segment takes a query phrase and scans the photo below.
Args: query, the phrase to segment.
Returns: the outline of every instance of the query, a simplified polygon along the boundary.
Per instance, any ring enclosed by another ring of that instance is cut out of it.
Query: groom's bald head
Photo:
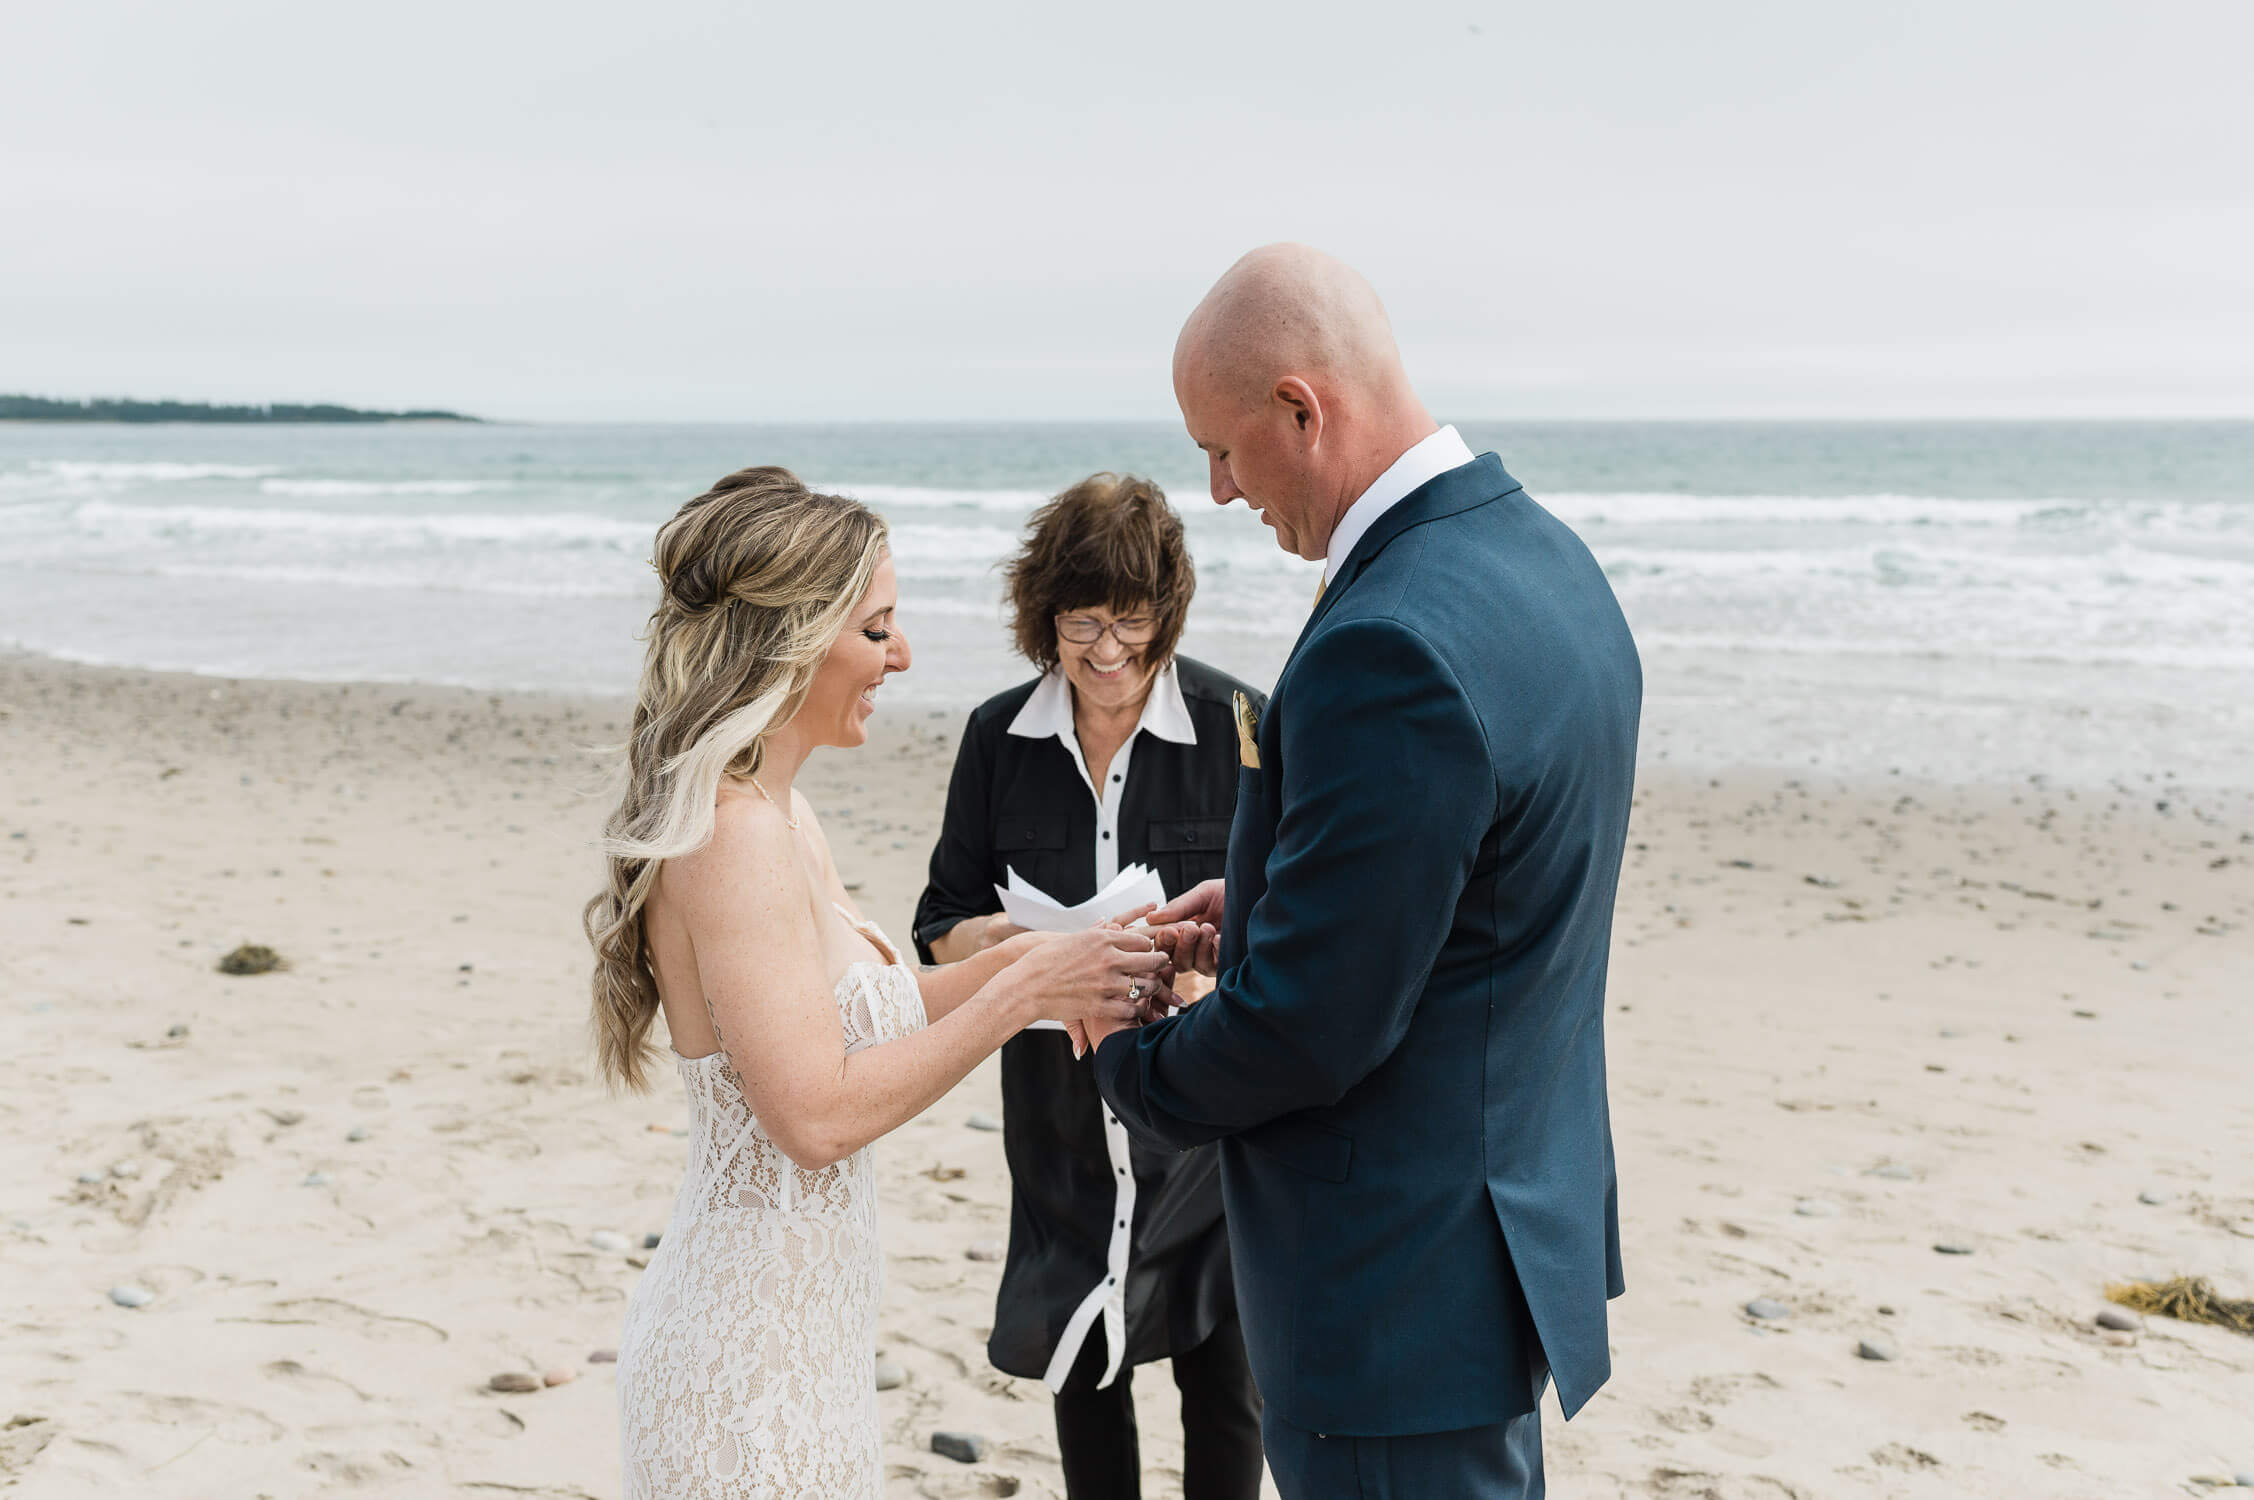
[[[1340,515],[1399,455],[1435,428],[1408,379],[1384,306],[1367,280],[1341,260],[1304,245],[1276,244],[1249,252],[1225,273],[1191,314],[1178,337],[1172,369],[1176,394],[1192,436],[1209,455],[1213,496],[1218,504],[1242,496],[1276,532],[1284,549],[1311,560],[1321,558]]]
[[[1301,244],[1276,244],[1247,253],[1222,276],[1186,321],[1176,345],[1175,366],[1178,381],[1187,367],[1240,400],[1259,400],[1277,378],[1291,374],[1364,384],[1405,377],[1385,307],[1366,279],[1339,259]]]

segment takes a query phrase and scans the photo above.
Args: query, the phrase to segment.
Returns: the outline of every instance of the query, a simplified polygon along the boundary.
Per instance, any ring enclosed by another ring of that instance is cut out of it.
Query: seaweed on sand
[[[2105,1291],[2109,1300],[2140,1312],[2224,1327],[2243,1334],[2254,1335],[2254,1300],[2237,1300],[2221,1297],[2205,1278],[2177,1277],[2163,1282],[2131,1282],[2110,1284]]]
[[[273,949],[264,945],[242,944],[222,958],[217,966],[219,972],[231,975],[255,975],[286,968],[288,963]]]

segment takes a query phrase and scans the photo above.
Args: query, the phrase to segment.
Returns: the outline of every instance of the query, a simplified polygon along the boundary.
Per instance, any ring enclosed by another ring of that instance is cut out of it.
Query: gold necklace
[[[763,798],[780,811],[780,807],[756,777],[748,777],[751,783]],[[794,831],[798,831],[801,826],[799,818],[784,813],[786,824]]]

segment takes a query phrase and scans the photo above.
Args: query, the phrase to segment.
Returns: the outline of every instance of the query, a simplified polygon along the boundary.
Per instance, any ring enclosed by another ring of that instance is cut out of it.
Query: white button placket
[[[1061,1390],[1097,1317],[1101,1316],[1107,1340],[1107,1368],[1097,1387],[1109,1387],[1120,1369],[1126,1344],[1124,1294],[1132,1243],[1132,1223],[1136,1192],[1127,1132],[1107,1106],[1103,1114],[1107,1155],[1114,1172],[1115,1194],[1112,1229],[1108,1240],[1105,1279],[1089,1292],[1068,1320],[1043,1380],[1053,1392]],[[1120,866],[1118,828],[1124,785],[1140,730],[1117,751],[1102,788],[1095,786],[1075,733],[1060,736],[1097,802],[1096,885],[1099,890],[1116,877]]]

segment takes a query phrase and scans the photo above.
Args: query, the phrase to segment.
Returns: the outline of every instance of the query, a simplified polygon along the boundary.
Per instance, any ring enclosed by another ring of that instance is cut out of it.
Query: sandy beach
[[[682,1167],[678,1091],[609,1098],[591,1077],[578,909],[595,882],[600,774],[585,749],[617,738],[619,704],[426,688],[218,680],[0,658],[0,1328],[0,1490],[27,1496],[617,1495],[611,1348],[647,1233],[661,1228]],[[2109,1280],[2190,1274],[2254,1294],[2254,800],[2136,767],[2115,784],[1855,782],[1647,767],[1620,904],[1609,1027],[1629,1295],[1614,1305],[1615,1379],[1575,1422],[1547,1429],[1554,1493],[1579,1497],[2177,1496],[2254,1469],[2254,1337],[2156,1319],[2125,1333],[2095,1327]],[[1061,1494],[1047,1393],[984,1362],[997,1267],[965,1252],[1007,1230],[1002,1138],[966,1122],[1000,1107],[992,1063],[878,1150],[889,1264],[882,1352],[907,1378],[882,1396],[892,1495],[941,1497]],[[817,758],[804,781],[867,913],[899,936],[921,882],[961,714],[888,712],[868,748]],[[1150,1497],[1179,1495],[1179,1432],[1162,1370],[1138,1378]],[[242,978],[215,969],[242,942],[271,945],[289,967]],[[928,1449],[935,1428],[986,1437],[986,1459],[963,1466]],[[522,1395],[486,1389],[501,1371],[571,1378]]]

